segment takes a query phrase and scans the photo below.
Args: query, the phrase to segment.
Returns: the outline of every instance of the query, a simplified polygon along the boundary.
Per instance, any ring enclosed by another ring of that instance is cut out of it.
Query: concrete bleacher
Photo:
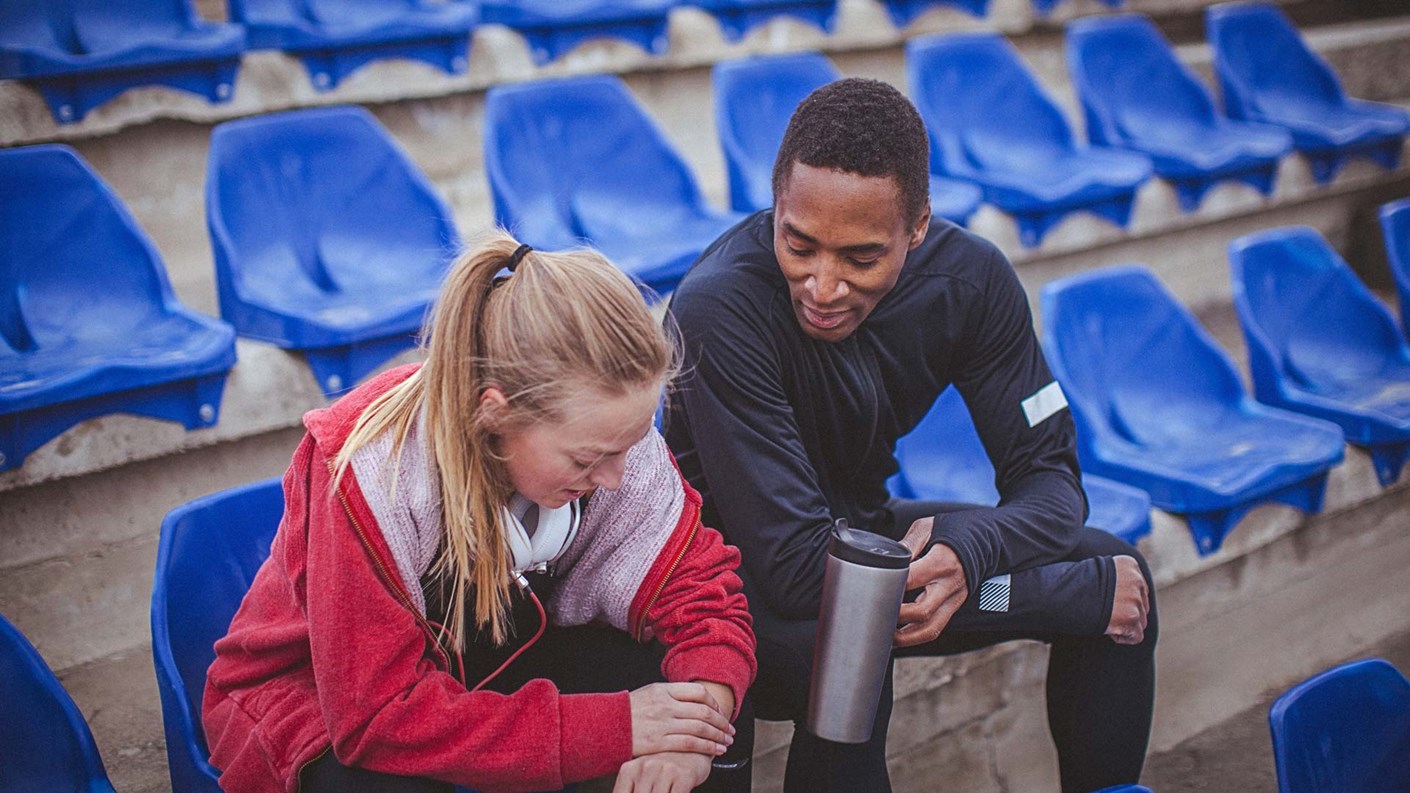
[[[199,312],[216,313],[214,274],[203,209],[203,184],[210,127],[227,119],[291,108],[343,102],[367,105],[449,200],[466,237],[493,222],[479,139],[485,87],[501,82],[604,71],[620,73],[691,166],[712,203],[726,205],[725,171],[712,124],[709,66],[717,60],[752,53],[821,48],[846,75],[878,77],[904,88],[903,42],[918,34],[992,28],[1006,33],[1079,130],[1082,122],[1062,61],[1061,22],[1076,15],[1108,12],[1097,0],[1067,0],[1047,19],[1034,14],[1028,0],[995,0],[982,20],[942,5],[899,32],[873,0],[841,0],[836,34],[779,19],[730,46],[708,14],[692,8],[672,12],[670,53],[656,59],[627,44],[595,41],[544,67],[535,67],[521,39],[490,25],[475,31],[467,73],[451,76],[419,63],[384,61],[367,66],[328,94],[315,92],[299,62],[272,50],[246,53],[232,101],[217,106],[167,89],[136,89],[94,110],[80,124],[57,126],[35,91],[0,82],[0,147],[59,141],[74,146],[114,188],[157,244],[180,299]],[[167,510],[196,496],[281,472],[299,436],[299,416],[327,403],[302,359],[267,345],[241,339],[217,426],[197,431],[134,417],[112,416],[85,422],[31,455],[22,468],[0,474],[0,610],[23,630],[65,682],[91,722],[119,791],[164,790],[165,756],[149,649],[148,610],[158,525]],[[1307,519],[1284,507],[1263,507],[1243,521],[1218,554],[1199,558],[1181,520],[1157,511],[1153,535],[1142,544],[1160,583],[1162,626],[1154,749],[1168,748],[1248,706],[1263,693],[1410,625],[1410,590],[1389,584],[1410,565],[1410,535],[1403,530],[1410,488],[1379,489],[1366,455],[1349,449],[1346,463],[1334,470],[1323,514]],[[1366,220],[1384,200],[1410,195],[1410,158],[1394,173],[1357,161],[1326,187],[1316,187],[1302,160],[1286,158],[1271,198],[1242,185],[1220,185],[1193,214],[1180,213],[1172,189],[1155,179],[1140,189],[1131,227],[1124,231],[1085,215],[1067,219],[1036,249],[1022,250],[1012,220],[986,205],[970,225],[1008,252],[1035,303],[1039,287],[1056,277],[1106,264],[1144,262],[1204,320],[1241,364],[1244,353],[1232,312],[1225,247],[1236,236],[1271,226],[1305,224],[1320,230],[1371,283],[1387,284]],[[899,666],[891,746],[896,790],[919,790],[923,779],[943,779],[945,790],[1055,790],[1056,769],[1043,715],[1043,647],[1016,645],[939,661],[907,661]],[[1410,105],[1410,16],[1380,16],[1378,3],[1287,0],[1285,5],[1355,97]],[[1209,0],[1130,0],[1123,10],[1150,13],[1177,43],[1179,56],[1208,80],[1210,57],[1197,19]],[[756,790],[779,790],[789,727],[765,722],[757,746]],[[200,2],[205,17],[223,19],[223,2]]]

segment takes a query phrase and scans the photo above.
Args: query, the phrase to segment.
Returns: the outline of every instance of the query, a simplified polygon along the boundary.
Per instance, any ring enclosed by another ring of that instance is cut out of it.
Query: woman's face
[[[517,492],[545,509],[559,508],[601,487],[613,490],[621,485],[628,450],[644,437],[651,428],[660,393],[659,384],[630,387],[620,395],[610,394],[594,387],[585,387],[564,406],[561,421],[537,423],[497,433],[497,450],[504,457],[511,483]],[[495,403],[502,409],[506,402],[503,393],[494,388],[488,388],[481,401]]]

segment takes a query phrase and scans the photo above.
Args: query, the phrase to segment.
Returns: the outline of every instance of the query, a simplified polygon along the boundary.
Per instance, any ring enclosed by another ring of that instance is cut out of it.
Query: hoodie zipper
[[[439,657],[444,663],[447,670],[452,668],[449,656],[441,646],[439,640],[435,639],[436,632],[410,599],[399,580],[393,578],[380,557],[373,548],[364,529],[351,509],[342,487],[339,485],[334,487],[336,494],[365,549],[372,558],[379,575],[413,616],[421,627],[432,637]],[[328,465],[330,473],[334,473],[334,467],[330,461]]]
[[[656,587],[652,595],[641,611],[636,628],[633,632],[637,642],[645,643],[644,631],[649,613],[682,560],[693,541],[701,525],[698,517],[694,520],[690,532]]]

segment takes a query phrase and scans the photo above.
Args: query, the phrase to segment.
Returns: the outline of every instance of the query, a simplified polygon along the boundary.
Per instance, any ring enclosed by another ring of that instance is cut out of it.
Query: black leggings
[[[552,627],[485,688],[502,693],[511,693],[534,679],[550,679],[565,694],[631,690],[664,680],[660,670],[665,648],[657,642],[641,645],[619,630],[594,626],[564,628]],[[342,765],[330,750],[303,771],[299,793],[452,793],[453,785],[435,780],[396,776]],[[716,761],[716,770],[698,791],[748,793],[750,783],[747,757],[753,738],[752,719],[741,714],[732,751]],[[744,766],[734,771],[724,770],[735,763]]]
[[[956,615],[938,640],[896,652],[897,656],[940,656],[956,654],[1018,639],[1042,640],[1051,646],[1046,686],[1049,725],[1058,753],[1063,793],[1084,793],[1123,783],[1136,783],[1142,771],[1150,730],[1154,697],[1154,650],[1158,632],[1151,573],[1143,557],[1132,546],[1106,532],[1084,528],[1078,547],[1064,561],[1125,554],[1136,557],[1152,591],[1151,611],[1143,643],[1132,646],[1118,645],[1105,636],[1075,636],[1039,631],[966,631],[964,610]],[[839,744],[814,737],[804,727],[817,620],[786,620],[768,611],[760,598],[750,598],[761,670],[751,693],[755,713],[763,718],[795,721],[795,731],[788,758],[784,790],[788,793],[885,793],[891,790],[885,752],[892,702],[892,674],[887,674],[871,739],[863,744]],[[953,509],[955,505],[919,502],[898,502],[892,505],[899,533],[915,519]]]

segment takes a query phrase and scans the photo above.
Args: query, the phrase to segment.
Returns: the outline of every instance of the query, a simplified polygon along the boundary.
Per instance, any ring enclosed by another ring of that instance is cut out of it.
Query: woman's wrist
[[[717,704],[719,712],[728,719],[732,719],[735,709],[734,693],[731,687],[722,683],[706,680],[694,680],[705,687]]]

